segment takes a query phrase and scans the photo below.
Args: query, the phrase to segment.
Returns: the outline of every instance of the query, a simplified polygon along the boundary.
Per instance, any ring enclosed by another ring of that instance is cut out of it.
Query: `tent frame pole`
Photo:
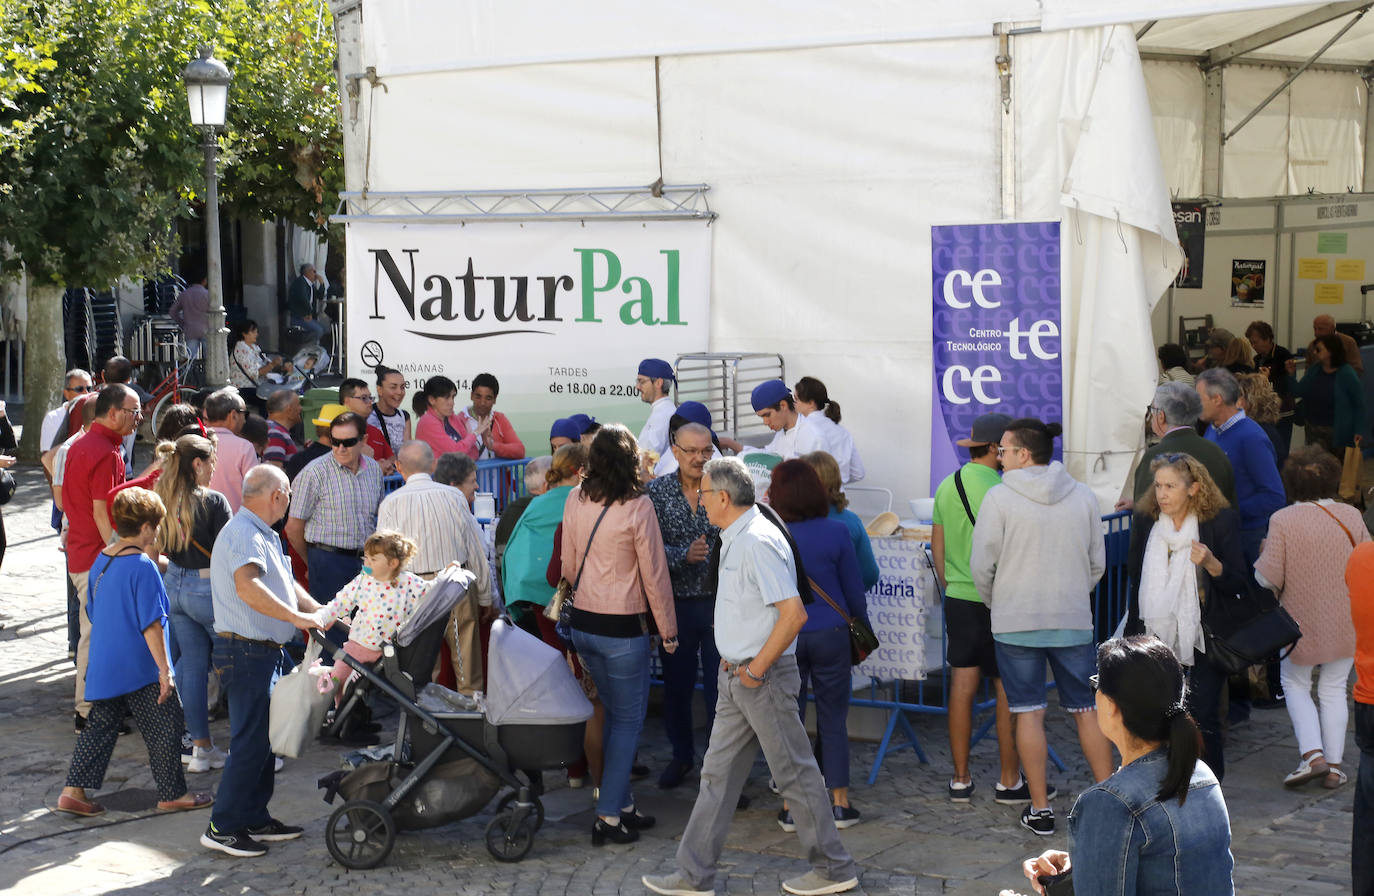
[[[1222,134],[1225,112],[1224,69],[1219,67],[1205,71],[1205,91],[1202,151],[1203,150],[1201,196],[1209,198],[1220,198],[1222,194],[1222,181],[1224,140]]]

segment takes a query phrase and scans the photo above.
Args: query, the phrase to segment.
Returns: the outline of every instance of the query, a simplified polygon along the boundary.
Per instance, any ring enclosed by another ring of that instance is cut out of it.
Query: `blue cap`
[[[640,362],[637,374],[652,379],[659,379],[674,380],[673,367],[665,360],[653,358],[648,358]]]
[[[549,436],[550,440],[561,437],[566,438],[574,442],[580,439],[581,431],[571,419],[567,418],[560,418],[555,420],[551,428]]]
[[[596,422],[595,418],[584,414],[574,414],[566,419],[576,429],[577,435],[572,438],[579,438]]]
[[[712,429],[712,421],[710,411],[704,404],[694,401],[687,401],[678,406],[675,413],[689,422],[701,425],[708,429]]]
[[[754,388],[751,394],[751,405],[756,412],[776,406],[780,402],[791,395],[789,387],[781,380],[771,380],[760,384]]]

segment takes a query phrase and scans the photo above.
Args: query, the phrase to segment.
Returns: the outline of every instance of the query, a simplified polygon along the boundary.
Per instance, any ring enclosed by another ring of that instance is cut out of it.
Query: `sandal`
[[[1309,758],[1304,758],[1296,769],[1285,777],[1283,783],[1287,787],[1296,787],[1315,779],[1327,775],[1330,770],[1323,754],[1317,753]]]
[[[1321,785],[1326,789],[1335,790],[1347,783],[1348,778],[1345,772],[1341,769],[1337,767],[1331,767]]]
[[[197,793],[189,793],[181,799],[170,801],[159,801],[156,808],[162,812],[172,812],[196,810],[208,807],[213,804],[214,798],[210,793],[201,792]]]
[[[101,815],[105,812],[105,808],[97,803],[83,800],[67,795],[60,795],[57,805],[56,811],[80,817],[95,817]]]

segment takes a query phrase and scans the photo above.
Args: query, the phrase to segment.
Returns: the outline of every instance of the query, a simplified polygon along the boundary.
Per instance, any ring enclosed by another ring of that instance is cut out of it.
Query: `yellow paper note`
[[[1315,304],[1344,304],[1344,283],[1320,283],[1315,285]]]
[[[1305,279],[1325,280],[1328,276],[1328,269],[1327,258],[1300,258],[1298,264],[1298,278]]]
[[[1334,261],[1334,280],[1363,281],[1365,277],[1365,259],[1339,259]]]

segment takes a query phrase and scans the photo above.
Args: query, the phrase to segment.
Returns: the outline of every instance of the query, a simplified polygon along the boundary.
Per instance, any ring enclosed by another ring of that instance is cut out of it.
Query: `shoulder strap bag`
[[[957,491],[971,525],[976,525],[976,518],[970,503],[964,486],[962,480],[962,470],[955,471],[954,481]]]
[[[1326,507],[1316,502],[1310,502],[1333,519],[1342,530],[1351,544],[1352,548],[1356,547],[1356,542],[1351,532],[1347,526]]]
[[[880,645],[870,625],[862,618],[852,617],[812,578],[808,576],[808,581],[813,592],[818,595],[843,618],[848,628],[850,644],[851,665],[858,665]]]
[[[546,617],[556,623],[555,627],[558,634],[566,643],[571,643],[571,613],[574,603],[575,595],[584,571],[591,544],[600,525],[610,507],[608,502],[599,515],[588,538],[575,580],[570,584],[565,577],[561,577],[553,597],[544,611]]]

